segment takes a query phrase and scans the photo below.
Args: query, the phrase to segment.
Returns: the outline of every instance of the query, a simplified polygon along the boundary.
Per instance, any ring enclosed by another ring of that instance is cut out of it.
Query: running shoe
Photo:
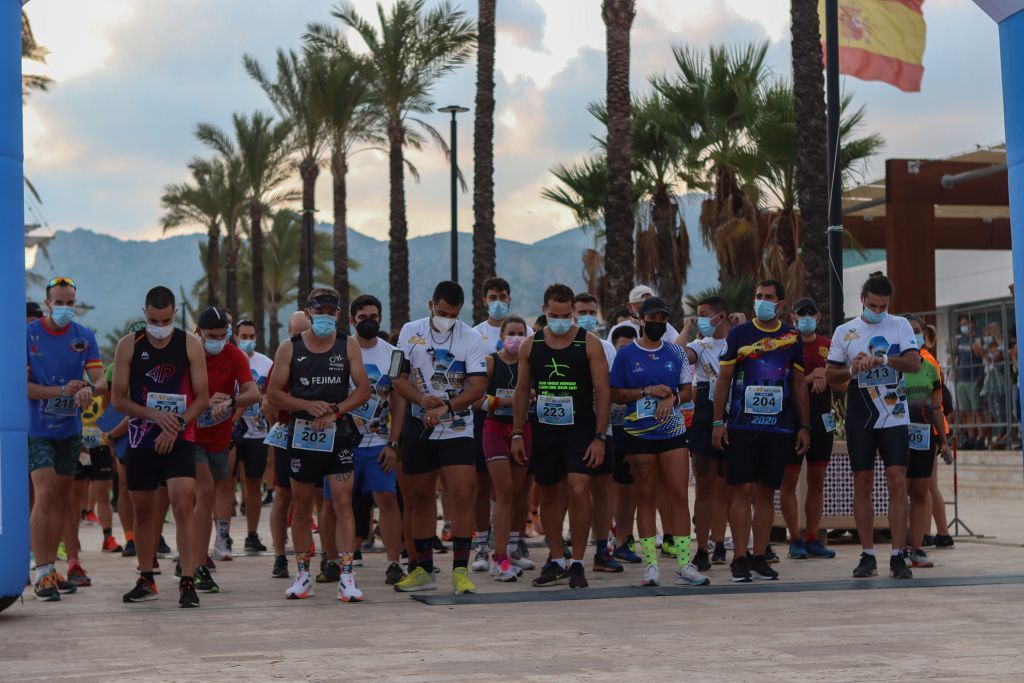
[[[907,565],[906,554],[902,550],[896,555],[890,555],[890,577],[898,579],[910,579],[914,577],[911,570]]]
[[[196,590],[193,579],[186,578],[181,581],[179,585],[179,608],[196,608],[200,606],[200,602]]]
[[[261,504],[264,506],[271,505],[274,499],[274,494],[272,489],[267,489],[267,490]]]
[[[715,542],[711,556],[711,565],[723,565],[727,564],[727,559],[726,550],[724,542]]]
[[[275,557],[272,573],[272,578],[290,578],[287,559],[283,554]]]
[[[310,574],[307,570],[298,572],[292,585],[285,592],[286,599],[304,599],[310,597],[314,594],[314,583]]]
[[[867,578],[877,575],[877,561],[875,556],[862,552],[859,563],[853,571],[854,578]]]
[[[911,562],[911,566],[917,568],[929,568],[934,566],[934,564],[923,549],[918,549],[911,552],[909,556]]]
[[[65,579],[63,575],[58,572],[51,572],[54,578],[59,591],[64,594],[72,594],[76,592],[78,587],[76,584]]]
[[[702,548],[697,550],[693,557],[692,562],[699,572],[704,572],[709,571],[712,565],[707,549]]]
[[[331,583],[336,583],[340,581],[342,572],[339,564],[333,560],[329,560],[321,563],[321,571],[316,577],[315,581],[322,584]]]
[[[175,569],[174,574],[175,577],[180,578],[182,575],[182,569],[180,561],[176,561]]]
[[[200,565],[196,568],[194,580],[195,590],[205,593],[219,593],[219,586],[215,581],[209,571],[205,566]]]
[[[780,558],[778,556],[775,552],[769,543],[766,547],[765,558],[767,563],[772,564],[776,564],[780,562]]]
[[[97,516],[94,512],[90,510],[85,516],[83,520],[84,524],[92,526],[98,524],[99,520]]]
[[[476,585],[470,579],[467,567],[458,567],[453,570],[452,578],[454,591],[457,596],[465,593],[476,593]]]
[[[450,521],[445,521],[442,528],[441,539],[444,542],[451,542],[453,538],[452,526]]]
[[[650,564],[645,567],[645,571],[640,581],[640,587],[655,587],[660,585],[660,570],[657,564]]]
[[[439,554],[444,554],[448,553],[448,548],[444,544],[441,539],[436,534],[432,539],[433,552]]]
[[[624,544],[628,551],[635,554],[635,539],[633,534],[629,534],[626,539]]]
[[[924,534],[922,542],[922,548],[935,547],[935,541],[936,537],[934,535]]]
[[[553,561],[548,561],[544,566],[540,574],[532,582],[533,587],[544,587],[556,585],[558,581],[565,579],[568,575],[565,568]]]
[[[535,569],[535,563],[517,551],[513,551],[508,553],[510,563],[519,570],[531,570]]]
[[[91,580],[81,565],[77,565],[68,569],[68,581],[78,587],[89,587],[92,585]]]
[[[122,557],[136,557],[136,551],[135,542],[133,538],[132,540],[127,540],[123,550],[121,552]]]
[[[493,572],[495,580],[501,582],[516,582],[521,572],[506,558],[495,565]]]
[[[753,578],[761,580],[777,580],[779,576],[778,572],[771,568],[767,556],[763,555],[752,556],[750,560],[750,572]]]
[[[570,589],[588,588],[589,584],[585,576],[585,572],[582,562],[572,562],[568,571]]]
[[[136,603],[155,600],[158,599],[158,592],[155,582],[139,577],[134,588],[123,596],[123,602],[128,603]]]
[[[163,536],[161,535],[158,546],[157,552],[158,556],[169,556],[172,552],[170,548],[166,542]]]
[[[158,558],[154,557],[152,565],[152,573],[155,575],[160,575],[162,572],[159,565]]]
[[[788,557],[791,559],[809,559],[809,554],[805,542],[801,539],[794,539],[789,544]]]
[[[673,538],[672,542],[663,541],[661,545],[661,555],[664,557],[668,557],[675,558],[677,554]]]
[[[228,550],[233,550],[233,539],[229,533],[225,538],[224,541]],[[313,528],[312,532],[316,533],[317,529]]]
[[[391,562],[386,571],[386,578],[385,583],[388,585],[394,585],[401,581],[405,577],[405,573],[398,562]]]
[[[633,564],[637,564],[642,562],[642,558],[635,553],[629,546],[628,541],[615,549],[612,554],[613,558],[621,562]]]
[[[527,543],[521,536],[516,542],[518,553],[524,558],[529,558],[530,552]]]
[[[820,540],[816,539],[805,543],[805,548],[809,557],[814,558],[835,558],[836,554],[834,550],[825,545]]]
[[[623,573],[624,567],[606,552],[598,552],[594,554],[593,569],[594,572],[616,573]]]
[[[401,580],[394,584],[394,590],[398,592],[411,592],[431,590],[435,590],[437,587],[436,579],[432,573],[428,572],[422,567],[417,567]]]
[[[210,555],[207,555],[205,563],[206,568],[212,573],[217,571],[216,565],[214,561]]]
[[[675,572],[674,584],[688,586],[704,586],[710,584],[710,579],[699,571],[692,561],[681,568],[677,568]]]
[[[357,587],[354,572],[350,571],[344,571],[341,575],[338,585],[338,600],[344,602],[361,602],[364,596],[363,592]]]
[[[216,538],[211,556],[218,561],[233,561],[232,553],[224,538],[219,537]]]
[[[359,567],[364,566],[364,562],[361,550],[357,550],[353,554],[353,560],[352,565]]]
[[[739,582],[748,583],[752,581],[748,558],[745,556],[738,556],[730,563],[731,577],[731,582]]]
[[[53,574],[47,574],[40,579],[40,581],[35,584],[34,591],[35,598],[42,601],[60,601],[60,593],[57,587],[55,579]]]
[[[119,553],[123,551],[123,549],[121,545],[117,543],[116,539],[112,536],[107,536],[104,540],[101,547],[102,552],[111,553]]]
[[[489,548],[485,545],[479,545],[469,569],[475,572],[485,572],[491,569]]]
[[[363,550],[369,550],[375,547],[375,537],[371,536],[363,541],[360,547],[362,551]]]
[[[244,548],[246,552],[267,552],[267,547],[262,542],[257,532],[250,532],[247,536],[244,543]]]
[[[399,560],[401,564],[408,564],[408,552],[407,550],[403,548],[400,554],[400,560]]]
[[[935,539],[934,544],[936,549],[950,549],[955,547],[954,540],[951,535],[937,535],[933,538]]]
[[[65,545],[63,541],[60,541],[58,545],[57,556],[58,561],[66,561],[67,557]]]

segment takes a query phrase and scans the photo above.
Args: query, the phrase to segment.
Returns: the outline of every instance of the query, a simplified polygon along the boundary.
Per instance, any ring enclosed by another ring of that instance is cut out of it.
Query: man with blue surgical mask
[[[485,280],[482,289],[482,298],[488,312],[488,318],[473,328],[482,338],[489,353],[500,350],[501,346],[500,331],[502,321],[510,314],[512,304],[510,283],[502,277],[492,277]],[[534,332],[528,325],[527,330],[527,336],[531,336]],[[479,421],[482,425],[483,418]]]

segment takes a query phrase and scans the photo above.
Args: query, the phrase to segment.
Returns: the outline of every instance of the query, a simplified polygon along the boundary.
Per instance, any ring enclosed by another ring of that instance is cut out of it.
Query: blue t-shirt
[[[104,369],[94,332],[74,321],[62,330],[51,330],[42,319],[27,324],[28,381],[45,386],[61,386],[71,381],[83,379],[86,369],[97,368]],[[63,439],[81,434],[82,428],[80,412],[74,405],[72,396],[63,399],[29,400],[30,423],[29,436],[36,438]]]
[[[735,365],[731,388],[728,422],[729,428],[789,434],[795,431],[797,420],[792,404],[791,374],[793,368],[803,371],[803,345],[797,332],[790,326],[777,322],[778,327],[771,329],[764,327],[756,320],[733,327],[728,334],[726,350],[720,361],[721,366]]]
[[[674,390],[692,383],[691,371],[684,349],[676,344],[663,342],[659,348],[651,350],[641,347],[635,340],[616,352],[610,376],[610,386],[616,388],[638,388],[657,385],[666,385]],[[660,440],[682,435],[686,430],[681,407],[677,405],[670,416],[664,421],[659,422],[655,415],[658,399],[654,397],[644,397],[628,404],[623,426],[625,433],[643,439]]]

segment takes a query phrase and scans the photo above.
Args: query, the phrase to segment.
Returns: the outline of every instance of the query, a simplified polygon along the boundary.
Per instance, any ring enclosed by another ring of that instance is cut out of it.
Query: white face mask
[[[444,333],[450,332],[456,323],[456,319],[441,317],[434,314],[431,318],[431,323],[439,332]]]
[[[147,333],[154,338],[160,340],[168,338],[173,334],[174,328],[173,323],[166,326],[160,326],[151,324],[147,324]]]

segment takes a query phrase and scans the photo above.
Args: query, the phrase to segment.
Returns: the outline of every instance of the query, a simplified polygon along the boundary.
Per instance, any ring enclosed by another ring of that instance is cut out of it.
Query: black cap
[[[637,315],[641,318],[649,314],[660,313],[669,314],[669,310],[664,300],[656,296],[651,296],[643,300]]]
[[[804,309],[811,309],[811,315],[819,312],[817,305],[813,299],[809,297],[802,297],[796,301],[792,309],[798,316]]]
[[[226,328],[230,326],[225,310],[217,307],[212,307],[203,311],[199,316],[197,326],[201,329],[211,329]]]
[[[38,303],[31,301],[26,301],[26,318],[33,317],[37,317],[39,318],[44,317],[44,313],[41,307]]]

